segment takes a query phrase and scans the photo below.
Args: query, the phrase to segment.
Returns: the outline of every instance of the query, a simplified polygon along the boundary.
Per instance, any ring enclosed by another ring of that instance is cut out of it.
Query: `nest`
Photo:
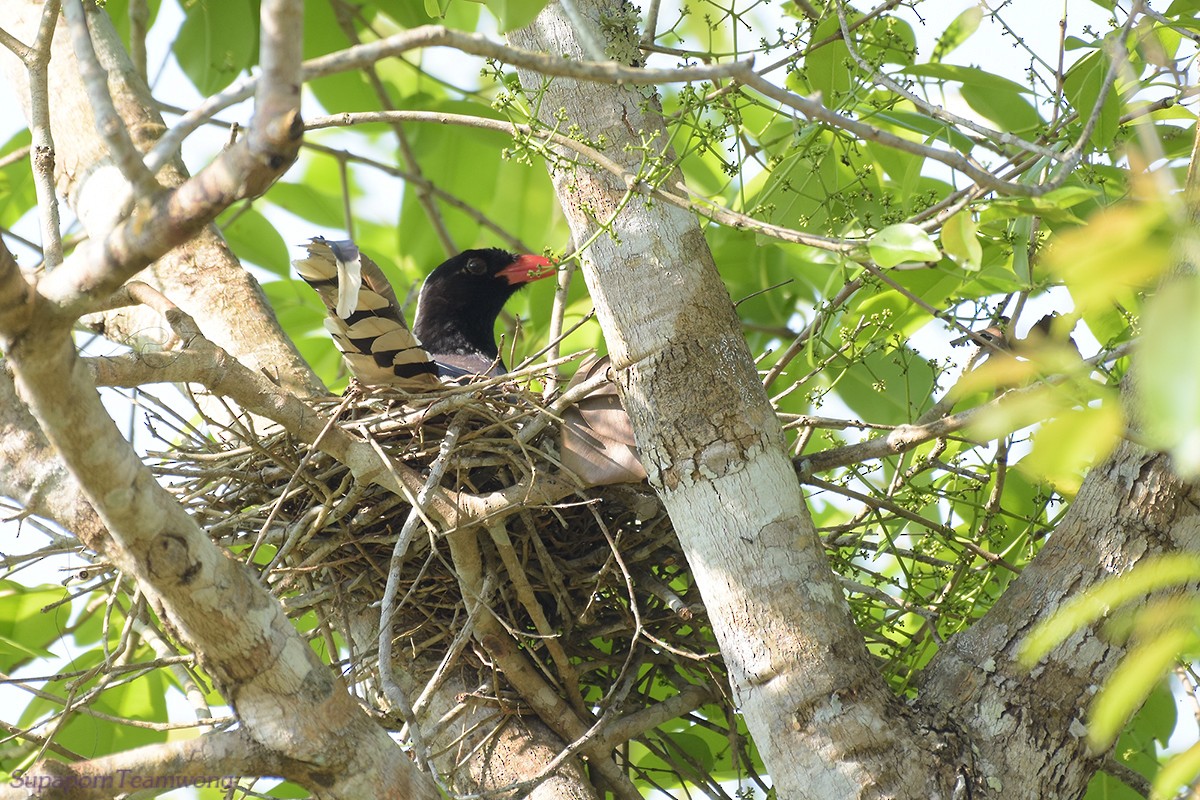
[[[323,638],[332,659],[391,728],[404,722],[380,697],[374,642],[348,647],[354,620],[370,619],[377,627],[390,571],[394,582],[393,649],[403,668],[423,682],[449,658],[483,674],[482,684],[494,687],[492,702],[509,707],[524,706],[523,699],[479,642],[461,635],[472,606],[448,544],[451,536],[473,536],[486,578],[483,601],[543,676],[579,709],[623,717],[686,691],[706,688],[705,699],[680,710],[730,745],[722,757],[739,772],[751,763],[725,691],[727,683],[716,643],[671,524],[655,493],[645,483],[574,489],[556,501],[517,507],[495,520],[452,531],[438,530],[405,499],[379,486],[360,482],[340,462],[283,432],[253,437],[249,425],[227,425],[217,440],[178,424],[169,452],[157,455],[156,469],[215,540],[258,572],[294,618],[312,613],[311,636]],[[564,476],[557,462],[557,430],[540,399],[511,383],[444,390],[427,396],[361,389],[317,405],[345,431],[419,474],[448,490],[480,495],[533,484],[543,475]],[[709,777],[686,763],[686,750],[667,740],[689,726],[676,720],[633,735],[644,746],[642,762],[669,768],[701,785],[713,786]],[[625,765],[651,781],[650,774],[631,759]]]

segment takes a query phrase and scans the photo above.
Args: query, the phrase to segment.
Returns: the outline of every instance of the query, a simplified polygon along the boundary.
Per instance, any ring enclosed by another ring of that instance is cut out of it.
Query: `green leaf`
[[[15,161],[0,169],[0,227],[10,228],[36,206],[36,192],[30,159],[26,157]],[[14,135],[0,150],[0,155],[6,155],[31,143],[31,136],[29,130],[25,129]]]
[[[485,0],[488,9],[497,18],[501,32],[507,32],[528,25],[542,10],[548,4],[550,0]]]
[[[1020,133],[1034,129],[1042,123],[1042,119],[1032,104],[1023,97],[1021,93],[974,85],[963,85],[961,89],[962,97],[973,110],[999,124],[1001,128],[1013,133]]]
[[[39,647],[4,636],[0,634],[0,664],[11,664],[40,658],[49,659],[55,658],[53,652],[43,647]]]
[[[836,388],[839,397],[863,419],[882,424],[901,424],[911,422],[930,405],[930,399],[935,386],[935,375],[927,360],[909,348],[903,347],[887,352],[877,350],[854,360],[837,379]]]
[[[180,27],[172,49],[181,68],[202,95],[211,95],[226,87],[240,74],[256,62],[258,43],[258,2],[246,2],[242,0],[195,0],[190,4],[185,4],[186,18]]]
[[[234,253],[241,259],[280,275],[286,275],[291,267],[288,247],[276,228],[254,208],[237,208],[226,213],[219,222],[219,226]]]
[[[126,48],[128,49],[130,44],[130,35],[129,0],[106,0],[103,7]],[[162,0],[147,0],[145,5],[148,16],[146,23],[147,31],[153,25]]]
[[[871,237],[868,243],[869,252],[876,264],[883,268],[889,268],[905,262],[934,262],[940,260],[941,254],[929,234],[919,227],[909,223],[901,223],[883,228]]]
[[[1155,777],[1152,785],[1151,800],[1167,800],[1178,796],[1180,791],[1190,786],[1200,774],[1200,743],[1195,743],[1186,750],[1170,758]]]
[[[1028,87],[998,75],[973,67],[936,63],[910,66],[900,72],[919,77],[928,77],[958,82],[965,87],[969,86],[981,89],[1009,93],[1030,93]]]
[[[967,270],[974,272],[980,270],[983,254],[982,247],[978,239],[978,229],[969,211],[963,210],[951,217],[943,226],[940,236],[942,247],[945,253]]]
[[[1078,113],[1082,121],[1090,117],[1099,98],[1110,62],[1103,51],[1098,50],[1083,57],[1068,70],[1064,78],[1063,89],[1065,96]],[[1119,126],[1120,102],[1111,86],[1101,106],[1097,122],[1088,141],[1099,150],[1111,149]]]
[[[1195,346],[1200,338],[1200,277],[1187,276],[1172,279],[1149,303],[1143,320],[1144,328],[1143,341],[1138,353],[1138,379],[1135,383],[1139,414],[1147,438],[1153,445],[1171,452],[1174,469],[1185,479],[1200,476],[1200,356]]]
[[[1013,243],[1013,274],[1022,284],[1029,285],[1033,282],[1033,273],[1030,267],[1030,241],[1033,235],[1033,218],[1029,215],[1020,215],[1012,225]]]
[[[983,15],[983,10],[981,6],[976,4],[961,12],[948,26],[936,42],[931,58],[935,62],[939,61],[966,41],[979,28]]]

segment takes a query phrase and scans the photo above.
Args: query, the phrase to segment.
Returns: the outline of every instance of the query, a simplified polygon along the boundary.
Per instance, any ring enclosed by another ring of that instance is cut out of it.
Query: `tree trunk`
[[[815,532],[785,450],[783,437],[741,332],[739,322],[693,213],[628,192],[616,175],[563,168],[551,173],[576,242],[591,241],[584,253],[583,268],[648,472],[670,515],[708,610],[740,706],[781,798],[856,796],[869,784],[891,793],[897,789],[896,762],[919,766],[924,758],[912,749],[899,705],[870,661]],[[644,142],[661,148],[666,139],[657,103],[632,88],[555,79],[546,88],[539,104],[548,125],[560,107],[589,141],[605,140],[607,154],[635,174]],[[627,62],[639,59],[630,5],[613,0],[572,4],[591,25],[594,37]],[[585,48],[562,6],[552,2],[529,27],[509,34],[512,44],[585,60]],[[521,73],[523,84],[531,95],[544,81],[540,75]]]
[[[919,703],[910,709],[893,696],[865,655],[782,450],[781,436],[694,214],[625,191],[638,185],[638,164],[646,143],[666,142],[656,103],[631,88],[555,79],[543,91],[539,105],[547,123],[561,108],[588,140],[604,140],[606,155],[627,165],[627,183],[611,175],[564,168],[552,174],[577,242],[591,241],[582,263],[651,481],[664,500],[703,595],[741,708],[781,798],[910,797],[1074,797],[1082,794],[1101,757],[1086,753],[1079,726],[1095,687],[1125,652],[1090,633],[1076,637],[1053,653],[1051,667],[1030,672],[1014,659],[1028,627],[1104,576],[1125,571],[1146,553],[1197,547],[1194,509],[1164,463],[1128,445],[1092,473],[1050,544],[984,620],[949,643],[930,666]],[[638,53],[628,5],[617,0],[577,0],[573,4],[611,56],[636,64]],[[528,28],[509,34],[515,45],[586,60],[584,46],[560,5],[553,3]],[[539,91],[543,78],[522,72],[526,92]]]

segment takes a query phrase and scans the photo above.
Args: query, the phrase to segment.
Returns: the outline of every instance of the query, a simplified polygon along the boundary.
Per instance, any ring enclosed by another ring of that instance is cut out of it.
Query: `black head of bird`
[[[498,375],[506,370],[499,357],[494,330],[496,320],[506,302],[521,286],[554,274],[553,264],[546,258],[534,255],[516,255],[501,249],[491,248],[465,251],[445,261],[428,276],[421,289],[413,331],[437,364],[440,372],[448,377],[483,374]]]

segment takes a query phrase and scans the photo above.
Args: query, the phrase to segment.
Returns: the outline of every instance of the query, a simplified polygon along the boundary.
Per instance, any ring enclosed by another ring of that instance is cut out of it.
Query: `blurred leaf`
[[[1184,751],[1171,757],[1155,777],[1152,785],[1151,800],[1165,800],[1179,796],[1180,792],[1193,784],[1200,775],[1200,741],[1193,744]]]
[[[181,68],[202,95],[214,94],[227,86],[244,71],[257,62],[259,7],[257,0],[194,0],[191,4],[184,3],[186,17],[177,34],[172,50]]]
[[[311,792],[296,784],[285,781],[271,788],[265,795],[274,798],[282,798],[286,800],[300,800],[311,797]],[[222,793],[222,800],[226,796]]]
[[[1145,558],[1130,572],[1101,582],[1063,606],[1057,613],[1039,623],[1027,637],[1020,650],[1020,661],[1032,667],[1054,648],[1076,631],[1095,622],[1114,608],[1155,591],[1191,583],[1200,572],[1200,555],[1179,553]]]
[[[301,162],[303,176],[296,175],[297,169],[293,168],[292,173],[300,182],[281,181],[274,184],[267,193],[266,199],[289,212],[329,231],[344,231],[346,223],[341,188],[341,178],[333,158],[311,157]],[[324,232],[314,230],[313,235]],[[356,197],[360,192],[351,192]]]
[[[499,23],[500,32],[504,33],[524,26],[530,23],[550,1],[548,0],[484,0],[490,12],[495,16]]]
[[[12,647],[0,648],[0,672],[7,672],[28,659],[28,651],[41,653],[60,638],[60,633],[66,626],[70,613],[69,604],[58,605],[52,611],[43,611],[50,605],[62,600],[66,594],[64,587],[55,585],[25,586],[10,580],[0,580],[0,637],[14,643]]]
[[[1103,51],[1098,50],[1083,57],[1068,70],[1064,78],[1063,91],[1071,106],[1078,112],[1081,121],[1089,119],[1099,98],[1110,62]],[[1120,103],[1115,91],[1110,88],[1100,109],[1096,124],[1088,140],[1098,149],[1105,150],[1111,148],[1119,125]]]
[[[1057,415],[1070,407],[1071,401],[1053,387],[1046,385],[1037,385],[1026,390],[1008,395],[998,405],[983,410],[970,421],[967,430],[970,437],[977,440],[990,441]],[[996,392],[1026,383],[1039,375],[1041,371],[1033,363],[1002,354],[993,354],[980,366],[963,376],[953,388],[952,396],[961,399],[977,393],[987,393],[980,401],[985,401]]]
[[[36,206],[36,189],[34,184],[30,157],[25,157],[0,168],[0,227],[10,228]],[[0,148],[0,155],[6,155],[31,144],[31,134],[27,128],[18,132]]]
[[[1130,291],[1145,287],[1171,264],[1173,241],[1164,229],[1165,215],[1163,207],[1156,203],[1128,203],[1109,208],[1093,216],[1086,225],[1058,235],[1045,252],[1043,264],[1055,275],[1066,283],[1078,308],[1082,311],[1124,300]]]
[[[1200,353],[1195,346],[1200,339],[1200,277],[1192,275],[1171,279],[1149,303],[1143,318],[1144,330],[1142,345],[1137,355],[1138,379],[1135,383],[1139,420],[1149,441],[1155,446],[1170,451],[1176,472],[1186,479],[1200,475]]]
[[[370,85],[363,71],[355,69],[336,73],[306,82],[305,86],[319,102],[324,110],[330,113],[349,111],[375,111],[382,110],[380,99]],[[303,33],[305,58],[313,58],[344,49],[351,44],[338,22],[331,3],[323,2],[304,3],[304,24]],[[407,0],[404,5],[415,8],[420,6]],[[430,22],[428,18],[421,16],[419,24]],[[375,38],[369,34],[362,34],[368,40]]]
[[[374,4],[395,23],[405,28],[412,28],[433,22],[437,19],[428,13],[428,2],[417,3],[412,0],[374,0]],[[467,4],[461,3],[455,3],[455,5],[474,5],[474,3]],[[442,13],[446,13],[449,9],[444,8]],[[311,5],[328,5],[326,4],[307,4]]]
[[[1073,496],[1077,492],[1086,469],[1108,455],[1118,442],[1124,429],[1124,417],[1117,402],[1109,402],[1098,406],[1068,411],[1042,425],[1035,435],[1032,451],[1019,463],[1021,468],[1048,481],[1066,496]]]
[[[290,267],[289,249],[275,226],[254,208],[237,207],[227,212],[218,222],[221,232],[238,258],[280,275],[287,275]]]
[[[1161,69],[1167,70],[1174,69],[1174,63],[1182,37],[1179,32],[1161,25],[1148,17],[1140,19],[1134,30],[1137,52],[1148,62]]]
[[[1166,744],[1175,728],[1177,716],[1175,700],[1168,681],[1160,681],[1152,691],[1144,704],[1121,733],[1113,750],[1113,756],[1116,762],[1129,768],[1146,778],[1154,778],[1160,770],[1159,751]],[[1098,772],[1090,783],[1084,800],[1145,800],[1145,795],[1135,792],[1119,780],[1103,772]]]
[[[39,658],[54,659],[54,654],[49,650],[4,636],[0,634],[0,664],[7,665]],[[10,669],[6,665],[5,670]]]
[[[102,7],[109,17],[122,42],[128,50],[130,44],[130,25],[129,10],[130,4],[129,0],[106,0]],[[147,31],[153,25],[158,13],[162,0],[147,0],[144,4],[148,14],[146,25]]]
[[[947,27],[939,37],[934,47],[931,59],[936,62],[940,61],[947,55],[962,44],[978,29],[983,17],[983,8],[977,4],[971,6],[959,14]]]
[[[969,211],[964,210],[959,212],[946,221],[940,234],[943,251],[968,271],[979,271],[984,251],[978,239],[978,229]]]
[[[883,268],[890,268],[905,262],[932,262],[940,260],[941,254],[929,234],[919,227],[908,222],[885,227],[870,238],[868,246],[871,256],[877,265]]]
[[[168,731],[117,724],[87,714],[73,713],[55,732],[55,742],[71,750],[95,757],[128,750],[145,745],[161,743],[168,739]],[[167,721],[166,686],[163,670],[153,670],[129,682],[110,684],[88,706],[100,713],[113,717],[134,719],[150,723]],[[26,725],[60,712],[61,704],[42,697],[34,697],[20,715],[21,724]],[[104,652],[98,647],[83,653],[72,654],[71,670],[87,670],[104,662]],[[69,688],[65,680],[51,680],[43,687],[52,695],[66,697],[77,689],[94,687],[94,679],[83,686],[73,685]]]
[[[1164,678],[1183,656],[1194,653],[1200,641],[1191,625],[1194,609],[1193,613],[1131,649],[1102,686],[1093,704],[1088,727],[1088,740],[1098,751],[1107,749],[1135,710],[1140,707],[1152,689]]]

